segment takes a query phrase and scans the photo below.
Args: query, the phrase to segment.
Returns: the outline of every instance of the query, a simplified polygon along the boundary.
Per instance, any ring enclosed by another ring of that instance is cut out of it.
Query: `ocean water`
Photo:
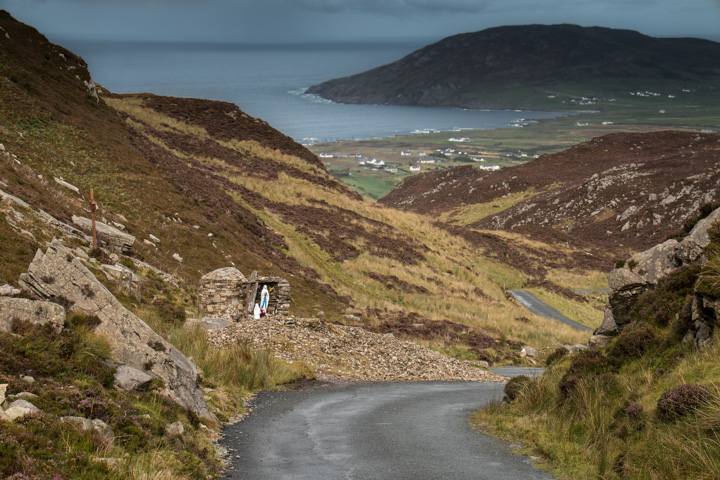
[[[393,42],[278,45],[100,42],[65,40],[61,44],[85,59],[96,82],[117,93],[149,92],[161,95],[203,98],[233,102],[250,115],[262,118],[284,133],[305,144],[328,141],[388,137],[422,131],[447,131],[469,129],[489,129],[521,125],[531,121],[559,116],[557,112],[491,111],[428,107],[337,104],[303,92],[309,86],[327,80],[356,73],[397,60],[426,43]]]

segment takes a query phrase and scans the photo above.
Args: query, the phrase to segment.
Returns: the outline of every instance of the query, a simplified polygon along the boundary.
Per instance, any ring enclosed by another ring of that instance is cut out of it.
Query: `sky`
[[[438,39],[454,34],[503,25],[572,23],[587,26],[601,26],[636,30],[652,36],[689,36],[709,38],[720,42],[720,0],[0,0],[0,9],[8,10],[14,17],[38,29],[53,41],[67,39],[90,40],[193,41],[244,43],[274,43],[406,39]]]

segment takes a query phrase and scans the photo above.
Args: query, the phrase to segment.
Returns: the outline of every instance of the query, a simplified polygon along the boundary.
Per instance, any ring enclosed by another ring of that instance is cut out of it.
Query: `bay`
[[[509,110],[466,110],[449,108],[376,105],[349,105],[334,103],[313,95],[303,94],[307,87],[323,81],[356,73],[397,60],[427,43],[423,41],[409,42],[325,43],[292,45],[284,44],[160,43],[134,42],[94,42],[66,39],[60,43],[86,60],[95,81],[111,91],[118,93],[148,92],[168,96],[202,98],[232,102],[249,114],[261,118],[297,141],[307,144],[318,142],[386,137],[424,131],[446,131],[470,129],[490,129],[524,125],[530,121],[561,116],[559,112],[528,112]]]

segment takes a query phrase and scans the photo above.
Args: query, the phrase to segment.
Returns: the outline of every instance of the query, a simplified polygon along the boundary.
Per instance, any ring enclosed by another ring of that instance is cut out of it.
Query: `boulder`
[[[7,284],[0,286],[0,296],[15,296],[21,293],[21,290],[18,289],[8,284]]]
[[[108,279],[117,285],[119,290],[140,302],[141,296],[140,278],[132,270],[125,266],[120,264],[111,265],[107,264],[102,264],[100,267]]]
[[[9,407],[5,411],[5,413],[10,420],[14,421],[27,415],[41,411],[39,409],[29,402],[25,400],[17,400],[9,404]]]
[[[99,419],[92,419],[92,425],[93,429],[102,437],[106,446],[111,446],[114,442],[115,436],[112,428],[103,421]]]
[[[93,425],[91,420],[83,417],[73,416],[64,416],[59,419],[61,423],[68,424],[74,427],[79,430],[85,431],[93,429]]]
[[[611,335],[617,333],[618,327],[617,323],[615,322],[612,310],[609,307],[605,309],[604,316],[602,324],[598,327],[594,333],[596,335]]]
[[[563,345],[563,347],[567,350],[568,354],[575,354],[588,349],[588,346],[584,344],[576,344],[574,345]]]
[[[181,436],[184,432],[184,428],[183,424],[179,421],[178,421],[171,424],[167,425],[165,429],[166,435],[171,436]]]
[[[599,348],[604,347],[608,345],[612,338],[612,337],[605,335],[592,335],[588,341],[588,346],[591,348]]]
[[[120,364],[131,366],[161,380],[165,386],[164,393],[171,399],[199,416],[216,420],[207,405],[197,381],[198,375],[197,367],[188,358],[149,327],[146,323],[129,311],[109,292],[70,250],[57,240],[53,240],[45,253],[38,250],[27,272],[22,274],[19,282],[21,287],[43,298],[61,298],[71,304],[71,309],[99,317],[101,322],[94,331],[107,336],[113,348],[113,360]],[[51,276],[55,281],[49,283],[42,280]]]
[[[3,405],[5,401],[8,384],[0,384],[0,406],[2,406]]]
[[[23,400],[30,401],[39,397],[37,395],[30,392],[21,392],[19,393],[14,395],[10,395],[9,394],[8,399],[13,400],[21,399]]]
[[[148,389],[152,383],[153,377],[142,371],[128,365],[121,365],[117,367],[114,377],[114,386],[119,389],[131,391],[135,390],[140,391]]]
[[[63,423],[68,424],[81,431],[96,431],[102,438],[105,445],[109,447],[113,444],[115,437],[113,430],[103,421],[99,419],[93,419],[91,420],[83,417],[73,416],[65,416],[60,418],[60,422]]]
[[[526,345],[524,346],[523,346],[520,353],[520,357],[523,358],[527,357],[530,358],[536,358],[538,354],[537,350],[533,347]]]
[[[616,293],[631,290],[638,288],[643,288],[647,285],[645,279],[639,274],[625,266],[625,267],[613,269],[608,276],[608,285],[610,292],[610,296]]]
[[[38,325],[44,325],[48,323],[59,333],[64,327],[66,316],[65,310],[62,306],[52,302],[0,296],[0,332],[11,332],[13,318],[29,322]],[[44,279],[49,280],[50,276]]]
[[[637,264],[632,270],[638,273],[642,278],[643,284],[657,284],[658,280],[664,277],[673,270],[677,268],[679,264],[675,257],[678,244],[677,240],[669,239],[663,243],[655,246],[630,258],[628,263],[633,262]]]
[[[136,239],[135,237],[107,224],[96,221],[96,229],[99,239],[106,243],[112,248],[117,250],[125,254],[130,253]],[[92,233],[92,220],[84,217],[73,216],[71,221],[88,233]]]
[[[699,221],[691,231],[680,243],[677,248],[676,257],[678,261],[684,264],[690,263],[698,259],[702,254],[704,249],[710,242],[708,231],[712,224],[720,219],[720,208],[715,210],[705,218]]]

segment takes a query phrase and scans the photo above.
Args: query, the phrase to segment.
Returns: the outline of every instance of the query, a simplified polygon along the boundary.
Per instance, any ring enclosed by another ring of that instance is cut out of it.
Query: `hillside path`
[[[576,329],[584,331],[592,332],[594,329],[574,321],[563,315],[555,309],[548,305],[526,290],[509,290],[510,293],[524,306],[534,313],[544,317],[554,319],[571,326]]]
[[[232,458],[232,465],[224,478],[261,480],[266,479],[299,479],[415,480],[456,479],[491,480],[502,479],[547,480],[552,478],[548,473],[534,468],[528,457],[510,453],[508,445],[487,435],[476,433],[469,424],[468,416],[487,403],[502,397],[503,384],[487,382],[387,382],[383,383],[356,383],[297,391],[261,392],[253,402],[253,413],[242,421],[226,428],[223,443]]]

